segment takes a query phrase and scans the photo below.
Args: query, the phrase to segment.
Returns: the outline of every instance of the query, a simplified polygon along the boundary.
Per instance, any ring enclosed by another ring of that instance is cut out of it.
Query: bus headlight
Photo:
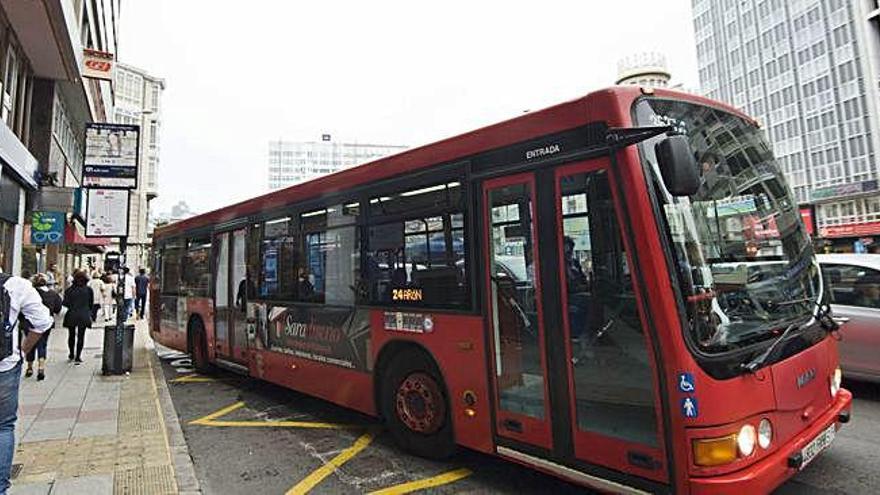
[[[749,424],[747,424],[742,427],[737,435],[737,444],[741,456],[746,457],[750,455],[754,452],[756,441],[756,432],[755,427]]]
[[[725,437],[706,439],[694,439],[692,445],[695,464],[701,466],[715,466],[732,463],[737,457],[737,435],[733,434]]]
[[[841,385],[842,375],[841,369],[838,366],[834,371],[831,377],[830,382],[830,391],[832,398],[836,397]]]
[[[758,428],[757,434],[758,444],[762,449],[767,449],[771,443],[773,435],[773,431],[771,422],[767,418],[763,418],[760,422]]]

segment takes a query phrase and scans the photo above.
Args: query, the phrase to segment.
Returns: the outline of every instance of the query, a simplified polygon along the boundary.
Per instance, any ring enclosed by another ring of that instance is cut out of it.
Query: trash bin
[[[131,371],[133,362],[133,348],[135,325],[125,325],[124,329],[121,333],[117,332],[117,326],[104,326],[103,356],[102,354],[102,372],[104,375],[115,374],[123,374]]]

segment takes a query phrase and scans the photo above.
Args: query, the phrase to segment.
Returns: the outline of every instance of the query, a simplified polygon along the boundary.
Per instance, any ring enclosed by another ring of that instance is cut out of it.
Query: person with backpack
[[[22,355],[34,348],[43,333],[52,326],[53,320],[48,308],[44,305],[38,292],[27,279],[0,274],[0,351],[0,494],[5,494],[9,487],[15,440],[15,427],[17,416]],[[28,321],[28,328],[22,340],[19,335],[22,320]]]
[[[53,317],[53,322],[49,329],[44,332],[34,348],[29,351],[26,355],[27,367],[25,371],[25,377],[31,377],[33,374],[33,363],[38,357],[37,380],[42,381],[45,377],[45,364],[47,353],[47,345],[49,336],[51,331],[55,325]],[[62,306],[62,300],[58,293],[49,289],[45,274],[37,274],[32,279],[32,284],[37,290],[44,304],[53,316],[61,312]]]
[[[78,270],[74,274],[72,285],[64,293],[63,305],[69,309],[64,318],[63,324],[68,330],[69,359],[77,365],[82,363],[81,357],[86,329],[91,327],[91,309],[94,302],[92,290],[87,285],[89,279],[86,273]]]

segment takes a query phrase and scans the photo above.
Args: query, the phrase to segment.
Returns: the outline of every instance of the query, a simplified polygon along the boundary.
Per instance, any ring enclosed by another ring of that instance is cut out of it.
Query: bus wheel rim
[[[430,375],[422,372],[415,372],[405,378],[398,388],[395,401],[397,415],[401,422],[414,432],[429,434],[436,432],[442,427],[445,416],[445,404],[439,385]]]

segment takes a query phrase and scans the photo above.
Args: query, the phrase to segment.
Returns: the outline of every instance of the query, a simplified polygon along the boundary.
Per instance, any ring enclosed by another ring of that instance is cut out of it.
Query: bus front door
[[[234,231],[217,234],[214,239],[215,265],[215,288],[214,293],[215,315],[215,349],[218,358],[240,364],[246,363],[246,300],[247,296],[246,271],[246,229],[239,229]]]
[[[548,459],[582,473],[613,470],[664,484],[668,478],[658,402],[658,387],[640,300],[636,296],[628,238],[622,235],[621,209],[607,157],[539,171],[488,180],[483,185],[487,303],[492,349],[496,438],[500,454],[547,467]]]

